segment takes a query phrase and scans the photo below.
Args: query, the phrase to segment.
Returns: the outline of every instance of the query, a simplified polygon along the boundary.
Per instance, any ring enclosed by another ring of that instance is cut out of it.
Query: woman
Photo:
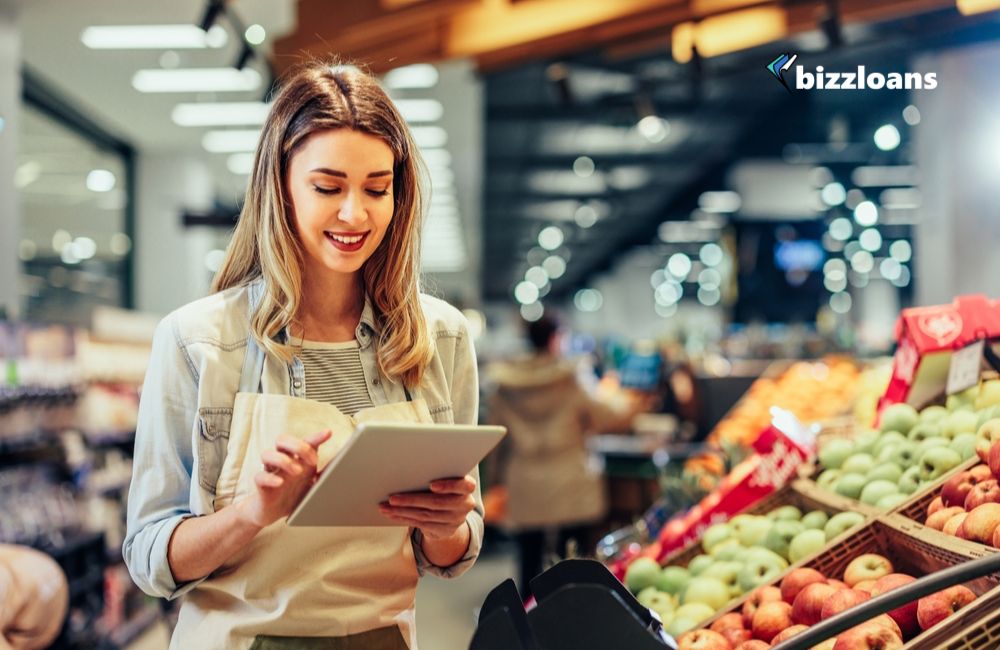
[[[240,220],[210,295],[170,314],[158,327],[141,400],[124,556],[134,580],[148,594],[172,599],[186,594],[172,641],[173,648],[415,648],[414,601],[417,578],[426,571],[446,578],[462,574],[477,558],[482,538],[482,509],[477,474],[433,482],[423,494],[395,495],[382,507],[386,528],[291,528],[285,520],[359,420],[475,424],[478,406],[476,363],[465,320],[455,308],[418,292],[418,259],[422,203],[419,154],[401,116],[375,80],[355,69],[311,64],[292,74],[281,86],[264,126]]]

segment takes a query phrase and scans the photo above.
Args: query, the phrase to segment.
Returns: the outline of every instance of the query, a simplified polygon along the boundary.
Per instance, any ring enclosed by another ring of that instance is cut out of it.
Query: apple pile
[[[731,600],[773,581],[793,563],[824,548],[828,541],[864,521],[864,515],[852,512],[842,512],[830,516],[824,511],[813,511],[804,515],[796,506],[778,507],[765,515],[740,514],[725,523],[715,524],[707,528],[702,538],[703,553],[691,559],[686,567],[674,566],[661,567],[651,558],[639,557],[630,564],[625,575],[625,583],[641,604],[656,612],[668,632],[675,637],[696,627],[727,605]]]
[[[976,451],[985,464],[981,464],[956,474],[945,482],[939,495],[933,499],[928,507],[925,525],[953,536],[1000,548],[1000,447],[1000,417],[985,421],[977,432]]]
[[[990,405],[978,413],[972,410],[977,398],[961,393],[973,401],[949,398],[949,406],[928,406],[919,412],[908,404],[895,404],[886,408],[882,415],[879,431],[864,431],[852,440],[840,438],[831,439],[821,445],[817,458],[824,469],[815,482],[823,488],[881,509],[888,509],[899,505],[924,486],[937,479],[976,454],[978,442],[977,429],[984,423],[979,420],[995,411],[1000,415],[1000,407]],[[1000,405],[1000,392],[996,396]],[[1000,390],[1000,380],[995,389]]]
[[[890,560],[878,554],[865,554],[857,557],[847,565],[841,580],[829,579],[813,568],[797,568],[788,573],[777,586],[763,586],[755,590],[739,612],[727,613],[713,622],[709,629],[689,632],[677,639],[680,649],[711,648],[715,650],[762,650],[787,640],[811,626],[886,592],[914,581],[915,577],[895,572]],[[955,586],[925,597],[867,621],[815,647],[824,650],[900,649],[906,642],[935,625],[974,600],[977,596],[965,586]]]

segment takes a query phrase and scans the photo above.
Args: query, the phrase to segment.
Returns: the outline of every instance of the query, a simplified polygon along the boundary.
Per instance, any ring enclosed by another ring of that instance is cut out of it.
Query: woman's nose
[[[354,223],[363,222],[365,218],[365,210],[358,192],[353,191],[349,191],[340,208],[339,219],[345,222]]]

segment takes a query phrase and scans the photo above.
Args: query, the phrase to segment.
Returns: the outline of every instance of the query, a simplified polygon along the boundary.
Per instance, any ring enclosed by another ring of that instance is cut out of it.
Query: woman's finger
[[[264,471],[266,472],[260,472],[255,475],[255,484],[259,487],[265,489],[272,489],[281,487],[284,483],[284,479],[279,475]]]
[[[430,482],[430,490],[435,493],[442,494],[472,494],[476,488],[476,481],[470,476],[454,479],[441,479]]]
[[[308,467],[315,468],[317,461],[317,453],[315,448],[302,440],[291,436],[281,436],[276,442],[276,449],[297,458],[300,462]]]
[[[437,511],[414,508],[403,508],[388,506],[380,506],[380,511],[391,518],[402,520],[406,520],[422,524],[446,524],[457,525],[457,523],[463,521],[464,517],[444,511]]]
[[[332,431],[328,429],[327,430],[311,434],[303,439],[309,445],[316,449],[332,437]]]
[[[264,466],[270,470],[277,471],[292,476],[297,476],[302,474],[304,470],[301,465],[290,456],[275,450],[265,450],[262,454],[262,459]]]
[[[396,506],[412,507],[436,510],[460,510],[468,504],[473,504],[471,497],[453,494],[407,493],[390,495],[389,500],[389,505]]]

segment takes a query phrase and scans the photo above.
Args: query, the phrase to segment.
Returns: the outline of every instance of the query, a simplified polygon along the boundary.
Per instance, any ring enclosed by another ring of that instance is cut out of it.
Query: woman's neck
[[[301,303],[290,333],[295,337],[317,341],[340,342],[353,340],[364,307],[364,296],[360,273],[350,276],[337,276],[322,278],[311,277],[303,279]]]

